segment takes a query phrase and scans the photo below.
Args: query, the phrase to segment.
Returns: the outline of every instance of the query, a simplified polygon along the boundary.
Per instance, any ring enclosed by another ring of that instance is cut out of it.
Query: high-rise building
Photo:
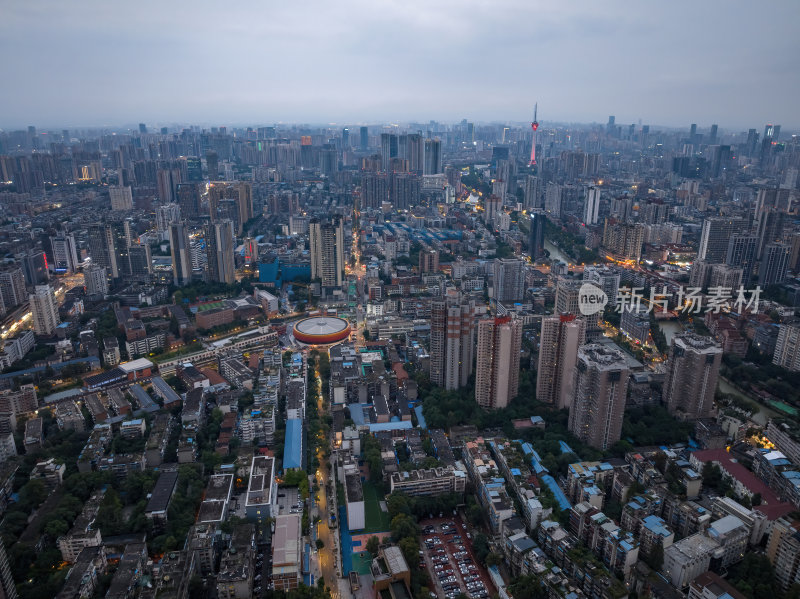
[[[110,247],[112,262],[112,274],[113,278],[124,278],[130,276],[129,247],[131,243],[133,234],[130,228],[130,221],[118,221],[107,224],[108,234],[111,241]]]
[[[242,182],[237,185],[237,193],[236,200],[238,220],[237,234],[241,235],[245,224],[248,220],[252,219],[254,215],[252,189],[252,185],[247,182]]]
[[[633,340],[635,343],[643,345],[647,343],[650,332],[650,326],[649,313],[644,305],[634,306],[629,305],[622,307],[619,330]]]
[[[442,173],[442,158],[441,141],[437,139],[426,139],[424,143],[424,167],[423,174],[428,175],[438,174]]]
[[[406,150],[404,158],[408,161],[408,168],[410,172],[417,174],[422,174],[424,170],[425,144],[422,135],[417,133],[407,134],[406,145]]]
[[[182,286],[186,285],[191,281],[192,275],[192,262],[188,232],[185,225],[179,222],[169,225],[170,248],[172,260],[173,276],[175,286]]]
[[[644,237],[647,230],[645,225],[641,223],[632,223],[622,222],[607,218],[604,225],[602,244],[607,250],[626,260],[631,260],[638,262],[641,256],[642,246],[644,242]]]
[[[781,125],[766,124],[763,135],[764,139],[769,139],[776,142],[780,134]]]
[[[710,129],[708,144],[713,145],[717,143],[718,131],[718,125],[713,123]]]
[[[465,386],[472,372],[475,340],[475,327],[474,322],[475,306],[474,301],[462,301],[460,297],[449,297],[441,299],[437,299],[431,302],[430,370],[430,378],[433,383],[449,390]]]
[[[517,394],[519,379],[519,361],[522,333],[522,322],[509,316],[478,320],[477,327],[476,372],[475,395],[477,404],[485,409],[497,409],[506,407]]]
[[[88,244],[89,254],[93,264],[105,267],[109,276],[114,277],[113,241],[111,235],[110,229],[103,223],[98,223],[88,226]]]
[[[177,202],[176,189],[177,185],[182,182],[181,171],[177,168],[168,168],[166,169],[159,169],[156,176],[157,180],[158,196],[161,203],[166,204]]]
[[[779,326],[779,332],[773,356],[773,363],[794,372],[800,371],[800,326],[789,323],[784,323]]]
[[[194,156],[190,156],[186,158],[186,167],[187,181],[192,182],[200,182],[203,180],[202,173],[202,165],[200,157]]]
[[[579,298],[579,291],[582,284],[581,280],[561,278],[556,282],[556,291],[554,311],[555,314],[579,314],[578,302]]]
[[[34,288],[34,293],[29,296],[29,300],[33,319],[35,334],[48,336],[53,334],[60,321],[58,314],[58,310],[53,290],[49,285],[39,285]]]
[[[574,398],[570,408],[569,423],[569,430],[583,442],[600,450],[607,450],[620,439],[630,371],[622,351],[604,344],[586,344],[579,349],[575,371]]]
[[[209,180],[214,181],[218,180],[219,176],[219,160],[217,152],[209,149],[206,153],[206,161],[208,176]]]
[[[533,175],[528,175],[525,180],[524,185],[524,207],[529,210],[540,209],[544,207],[542,200],[542,184],[540,178]]]
[[[743,280],[743,269],[739,268],[735,268],[724,264],[711,265],[710,276],[708,287],[711,288],[721,287],[727,289],[731,289],[733,293],[742,286]]]
[[[25,280],[29,286],[33,286],[41,284],[46,284],[49,280],[48,267],[46,257],[44,252],[40,250],[32,250],[23,254],[20,259],[22,266]]]
[[[317,218],[312,219],[309,224],[309,230],[311,261],[311,279],[320,279],[323,287],[342,287],[344,279],[344,232],[341,219],[337,217],[331,221],[323,223]]]
[[[616,304],[620,281],[620,273],[606,266],[585,266],[583,273],[583,281],[592,283],[604,292],[608,299],[610,305]]]
[[[721,263],[725,261],[728,251],[728,244],[732,236],[747,229],[747,224],[745,220],[740,218],[711,217],[704,220],[697,259],[712,263]]]
[[[152,257],[149,245],[141,244],[133,244],[128,247],[128,257],[130,266],[129,271],[129,276],[133,279],[144,282],[148,282],[152,273]]]
[[[771,243],[766,245],[763,251],[761,260],[759,264],[758,284],[763,287],[781,283],[786,280],[789,257],[791,250],[790,246],[780,243]]]
[[[398,210],[406,210],[418,204],[420,199],[420,181],[418,176],[408,173],[399,173],[395,172],[390,175],[390,191],[389,200],[394,208]]]
[[[234,241],[233,222],[227,219],[208,225],[205,236],[209,276],[209,280],[231,284],[235,282]]]
[[[800,527],[797,522],[785,517],[777,520],[773,525],[767,543],[766,554],[773,566],[775,579],[781,591],[786,591],[800,580]]]
[[[764,251],[767,245],[773,243],[779,243],[782,241],[787,217],[786,213],[776,208],[768,208],[761,212],[758,218],[755,222],[755,233],[758,238],[757,258],[763,259]]]
[[[540,340],[536,395],[537,400],[560,408],[567,408],[571,405],[573,394],[574,372],[579,347],[585,343],[586,321],[575,316],[575,314],[561,314],[542,318]]]
[[[601,196],[600,188],[593,186],[587,188],[586,193],[584,212],[584,225],[596,225],[599,221],[600,194]]]
[[[601,336],[601,331],[599,325],[600,313],[588,315],[581,315],[579,308],[579,294],[584,281],[573,279],[559,279],[556,285],[556,292],[554,314],[558,315],[563,314],[574,314],[586,321],[586,328],[585,333],[586,339],[591,340]],[[609,296],[609,301],[612,305],[616,301],[616,297]]]
[[[205,246],[205,241],[190,240],[189,252],[191,264],[190,266],[193,271],[206,271],[208,264],[208,259]]]
[[[549,181],[545,191],[544,208],[546,212],[556,218],[560,218],[561,214],[562,192],[562,187],[555,182]]]
[[[91,296],[95,295],[104,296],[108,295],[108,277],[106,267],[93,264],[84,269],[84,282],[87,295]]]
[[[538,209],[531,211],[529,223],[528,250],[531,261],[542,260],[545,256],[545,252],[544,248],[546,216],[544,212]]]
[[[381,135],[381,159],[384,170],[388,170],[392,158],[398,157],[399,149],[399,143],[397,134],[383,133]]]
[[[133,209],[133,205],[132,188],[129,186],[117,185],[119,186],[110,186],[109,190],[111,209],[115,211],[125,211]]]
[[[360,202],[360,207],[362,210],[367,208],[380,209],[383,203],[389,200],[388,189],[389,191],[388,175],[380,173],[367,173],[362,176]]]
[[[25,302],[27,297],[27,292],[24,275],[22,269],[18,267],[12,267],[0,273],[0,295],[2,295],[2,301],[7,311]]]
[[[512,259],[500,258],[494,260],[494,280],[493,287],[495,300],[502,303],[519,303],[524,299],[526,288],[526,270],[525,261],[518,259]]]
[[[62,233],[51,239],[53,262],[53,269],[56,274],[61,274],[65,273],[70,274],[75,273],[79,264],[75,240],[73,234]]]
[[[751,280],[755,267],[758,242],[758,237],[753,235],[743,234],[735,234],[730,237],[727,250],[725,262],[729,267],[742,269],[742,284],[747,285]]]
[[[368,148],[369,142],[369,136],[368,127],[364,126],[360,126],[360,149],[362,152],[366,152]]]
[[[4,546],[2,539],[0,539],[0,596],[3,599],[18,599],[18,595],[12,573],[7,553]]]
[[[168,232],[170,225],[181,221],[180,208],[178,204],[173,203],[158,206],[156,213],[156,220],[157,230],[160,232]]]
[[[716,390],[723,350],[712,338],[690,333],[682,333],[672,338],[667,367],[666,379],[663,386],[662,398],[671,414],[687,419],[706,418],[712,414],[714,397]]]
[[[198,218],[201,214],[201,199],[199,186],[195,183],[180,183],[177,184],[175,193],[178,205],[180,206],[181,214],[184,218]]]
[[[430,273],[437,273],[439,266],[439,252],[436,250],[430,250],[424,249],[419,252],[419,274]]]
[[[320,170],[321,174],[328,177],[332,177],[338,170],[338,157],[336,149],[332,144],[324,144],[319,153],[320,165]]]

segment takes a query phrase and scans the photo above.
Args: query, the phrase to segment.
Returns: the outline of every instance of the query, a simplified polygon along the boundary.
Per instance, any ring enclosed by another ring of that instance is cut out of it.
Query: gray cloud
[[[90,0],[79,2],[5,0],[0,9],[0,50],[4,59],[0,89],[0,126],[70,126],[176,122],[254,124],[287,121],[344,123],[419,120],[526,121],[536,100],[542,121],[603,121],[612,113],[619,121],[674,125],[719,123],[731,127],[761,126],[765,121],[781,122],[786,128],[800,124],[792,103],[800,92],[796,61],[800,46],[795,30],[800,20],[800,3],[790,0],[759,3],[720,0],[653,2],[594,1],[548,2],[533,1],[375,0],[273,2],[249,0],[234,2],[141,0],[125,3]]]

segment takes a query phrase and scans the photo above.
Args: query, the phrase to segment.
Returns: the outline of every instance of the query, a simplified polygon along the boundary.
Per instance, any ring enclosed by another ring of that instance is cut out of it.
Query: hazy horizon
[[[243,2],[223,6],[210,2],[113,4],[88,0],[77,7],[51,0],[35,3],[8,1],[0,28],[0,47],[8,57],[0,97],[0,127],[9,130],[34,125],[38,128],[115,128],[142,121],[150,126],[175,123],[239,126],[280,123],[353,125],[392,122],[528,122],[538,101],[542,123],[604,123],[614,114],[619,124],[644,123],[654,127],[687,128],[692,123],[735,131],[777,123],[787,130],[800,128],[793,100],[800,92],[796,61],[800,48],[794,29],[800,21],[800,4],[792,0],[763,4],[715,0],[699,3],[575,2],[559,6],[536,2],[389,1],[378,4],[363,0],[332,4],[313,0],[299,6]]]

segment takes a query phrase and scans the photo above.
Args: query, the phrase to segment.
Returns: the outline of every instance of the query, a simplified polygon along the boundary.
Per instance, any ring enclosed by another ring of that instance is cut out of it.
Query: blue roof
[[[302,441],[303,427],[301,419],[288,419],[286,423],[285,440],[283,459],[283,464],[284,470],[291,469],[302,468]]]
[[[666,538],[672,533],[666,526],[665,521],[659,517],[651,514],[642,520],[643,526],[654,533]]]
[[[140,409],[147,411],[157,411],[159,407],[141,385],[135,384],[130,387],[129,390],[139,404]],[[160,377],[154,377],[154,379]]]
[[[559,444],[562,454],[576,453],[570,448],[570,446],[563,441],[559,441]]]
[[[370,432],[373,433],[377,432],[397,430],[406,429],[412,429],[413,425],[411,421],[398,421],[400,422],[377,423],[369,424]]]
[[[540,478],[548,487],[550,489],[559,505],[560,509],[564,510],[571,509],[572,506],[564,493],[558,485],[553,477],[548,474],[543,474]]]
[[[531,444],[527,442],[521,444],[521,446],[524,454],[527,455],[531,454],[534,452],[533,448]]]
[[[356,425],[362,425],[369,424],[365,420],[364,416],[364,412],[363,408],[369,404],[349,404],[348,407],[350,414],[351,418]]]

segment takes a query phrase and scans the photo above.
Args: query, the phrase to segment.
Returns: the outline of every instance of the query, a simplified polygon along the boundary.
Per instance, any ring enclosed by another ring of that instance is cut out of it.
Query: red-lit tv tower
[[[536,149],[536,144],[537,130],[539,126],[537,119],[538,103],[535,104],[534,118],[531,124],[532,130],[533,131],[532,144],[529,166],[536,166],[536,159],[535,155]]]

